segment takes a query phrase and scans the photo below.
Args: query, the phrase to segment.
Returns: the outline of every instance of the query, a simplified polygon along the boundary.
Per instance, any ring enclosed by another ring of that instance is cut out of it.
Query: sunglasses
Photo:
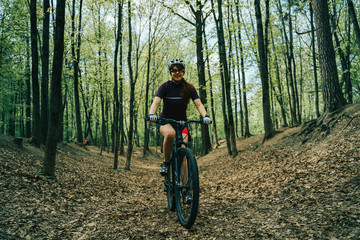
[[[173,73],[180,72],[184,72],[184,70],[182,69],[176,69],[174,68],[169,70],[171,71],[169,72]]]

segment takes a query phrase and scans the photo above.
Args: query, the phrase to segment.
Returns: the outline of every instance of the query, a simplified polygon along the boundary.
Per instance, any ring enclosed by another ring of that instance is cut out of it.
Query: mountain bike
[[[175,129],[176,135],[173,146],[173,150],[171,154],[167,173],[164,180],[164,191],[166,192],[168,207],[169,210],[174,211],[176,210],[181,225],[186,228],[191,228],[194,223],[197,216],[199,204],[199,181],[198,168],[194,154],[188,147],[188,143],[183,141],[182,134],[182,130],[184,127],[188,127],[189,123],[196,123],[203,124],[203,121],[193,120],[179,121],[171,119],[159,118],[156,123],[161,125],[170,124]]]

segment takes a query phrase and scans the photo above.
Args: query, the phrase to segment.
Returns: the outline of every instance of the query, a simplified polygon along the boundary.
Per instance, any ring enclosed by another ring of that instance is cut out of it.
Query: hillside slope
[[[100,157],[98,148],[91,146],[86,148],[76,144],[60,144],[58,150],[55,180],[49,180],[35,174],[41,167],[43,152],[26,143],[20,148],[14,144],[11,138],[0,135],[0,239],[230,239],[360,239],[360,104],[350,106],[327,118],[321,126],[315,126],[315,122],[310,122],[298,127],[283,129],[272,139],[262,144],[262,135],[239,140],[237,145],[239,154],[235,159],[229,157],[224,143],[208,155],[198,159],[201,186],[199,215],[193,228],[189,230],[183,229],[177,221],[176,214],[167,210],[165,196],[162,190],[162,179],[158,173],[161,156],[158,149],[154,148],[148,157],[143,159],[140,148],[134,153],[130,171],[112,169],[112,154],[105,152]],[[125,159],[121,157],[119,166],[125,166]]]

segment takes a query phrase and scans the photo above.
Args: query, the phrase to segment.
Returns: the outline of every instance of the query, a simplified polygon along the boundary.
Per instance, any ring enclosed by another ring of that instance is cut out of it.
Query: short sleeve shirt
[[[175,82],[171,81],[167,81],[160,86],[157,91],[156,96],[161,98],[162,100],[163,98],[163,109],[161,114],[160,117],[167,118],[169,118],[177,120],[187,120],[186,114],[187,106],[182,100],[180,94],[180,90],[181,84],[176,84]],[[194,87],[192,93],[191,97],[193,101],[199,98],[198,94],[195,88]]]

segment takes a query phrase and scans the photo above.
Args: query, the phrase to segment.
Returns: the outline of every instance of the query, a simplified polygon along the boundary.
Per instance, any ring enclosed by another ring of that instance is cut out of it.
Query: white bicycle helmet
[[[169,71],[170,69],[173,65],[181,65],[185,71],[185,64],[183,60],[179,59],[174,59],[170,61],[168,65],[168,66]]]

